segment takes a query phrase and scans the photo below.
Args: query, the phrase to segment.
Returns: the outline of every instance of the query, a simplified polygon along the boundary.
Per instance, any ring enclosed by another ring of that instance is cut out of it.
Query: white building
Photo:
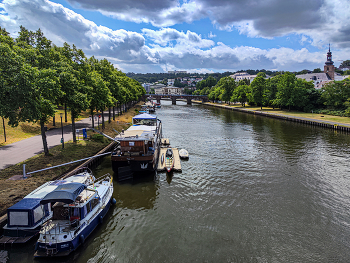
[[[246,72],[239,72],[237,73],[236,73],[232,75],[229,76],[237,81],[237,82],[244,79],[248,79],[251,83],[253,80],[257,75],[251,75]]]
[[[177,87],[170,86],[168,87],[164,87],[155,89],[155,94],[172,95],[180,95],[184,94],[183,90],[185,89]]]

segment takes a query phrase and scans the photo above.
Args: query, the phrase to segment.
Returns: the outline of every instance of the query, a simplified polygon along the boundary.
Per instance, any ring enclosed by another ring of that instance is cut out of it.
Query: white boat
[[[35,246],[35,257],[58,256],[64,256],[68,255],[79,247],[91,233],[102,221],[110,207],[111,203],[115,203],[115,199],[112,198],[113,190],[113,184],[111,175],[107,174],[92,185],[87,186],[80,183],[71,183],[59,186],[53,191],[45,196],[40,202],[43,206],[52,202],[53,217],[41,227],[39,238]]]
[[[80,183],[86,185],[92,184],[94,180],[93,176],[86,171],[81,173],[71,176],[63,180],[50,181],[44,184],[26,196],[19,202],[7,209],[7,224],[3,227],[4,233],[0,240],[0,244],[11,244],[26,243],[38,234],[40,229],[41,225],[51,218],[52,218],[53,214],[50,203],[44,204],[40,204],[40,201],[49,193],[55,190],[58,186],[70,183]]]
[[[179,155],[181,159],[188,159],[189,157],[188,151],[184,149],[182,149],[179,151]]]

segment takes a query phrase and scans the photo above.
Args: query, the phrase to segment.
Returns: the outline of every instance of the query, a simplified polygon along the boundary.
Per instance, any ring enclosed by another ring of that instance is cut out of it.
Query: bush
[[[106,139],[103,135],[99,134],[93,134],[91,137],[92,140],[98,142],[104,143]]]

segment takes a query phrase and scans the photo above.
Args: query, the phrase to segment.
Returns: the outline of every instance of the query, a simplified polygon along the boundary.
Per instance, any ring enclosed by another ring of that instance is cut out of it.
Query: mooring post
[[[28,178],[26,176],[26,169],[25,168],[26,164],[23,164],[23,179],[24,179]]]

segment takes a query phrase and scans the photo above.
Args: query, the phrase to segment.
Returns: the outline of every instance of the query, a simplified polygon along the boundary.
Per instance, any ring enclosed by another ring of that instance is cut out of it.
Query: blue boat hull
[[[111,199],[103,210],[92,220],[88,226],[85,226],[85,223],[80,226],[85,228],[81,233],[72,240],[68,242],[62,242],[49,245],[49,244],[45,243],[37,242],[35,246],[36,251],[34,255],[35,257],[60,256],[66,256],[77,249],[93,231],[103,220],[109,209],[113,198]],[[53,251],[56,253],[47,254],[48,249],[49,251]]]

